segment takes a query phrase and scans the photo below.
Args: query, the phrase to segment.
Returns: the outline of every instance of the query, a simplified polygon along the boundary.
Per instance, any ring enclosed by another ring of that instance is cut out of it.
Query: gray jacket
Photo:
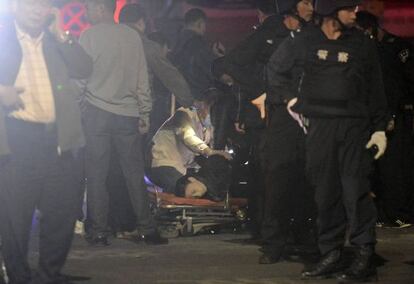
[[[140,33],[143,44],[148,66],[153,75],[159,79],[162,83],[171,93],[175,95],[179,104],[184,107],[189,107],[193,105],[193,98],[191,94],[190,88],[185,79],[178,69],[164,56],[162,54],[162,48],[158,43],[153,41],[149,39],[144,35]]]
[[[81,35],[80,42],[88,54],[92,57],[94,64],[93,72],[86,82],[86,90],[85,97],[88,102],[97,107],[106,111],[119,115],[135,117],[139,117],[143,120],[148,121],[150,112],[152,108],[152,102],[149,85],[147,65],[141,39],[138,33],[126,26],[113,23],[100,23],[87,30]]]
[[[56,120],[58,136],[58,145],[62,152],[73,150],[83,147],[85,143],[81,122],[81,115],[77,99],[79,94],[70,79],[83,79],[88,77],[92,71],[92,60],[76,42],[64,43],[57,42],[51,34],[46,33],[43,39],[43,51],[52,87],[55,104],[56,114]],[[0,55],[0,84],[7,86],[14,86],[20,67],[22,60],[22,50],[16,35],[14,24],[1,28],[0,33],[1,50]],[[6,128],[4,119],[7,114],[5,110],[0,106],[0,156],[6,155],[10,153]]]

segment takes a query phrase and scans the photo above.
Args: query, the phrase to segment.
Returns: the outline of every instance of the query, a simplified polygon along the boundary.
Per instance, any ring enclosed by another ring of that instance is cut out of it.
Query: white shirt
[[[44,58],[42,41],[44,36],[43,32],[38,38],[33,38],[29,35],[21,30],[16,24],[17,37],[22,50],[22,60],[16,81],[14,86],[24,88],[24,92],[20,95],[24,105],[23,109],[12,112],[10,116],[14,118],[30,122],[43,123],[53,123],[56,117],[55,110],[55,105],[52,88],[46,63]]]

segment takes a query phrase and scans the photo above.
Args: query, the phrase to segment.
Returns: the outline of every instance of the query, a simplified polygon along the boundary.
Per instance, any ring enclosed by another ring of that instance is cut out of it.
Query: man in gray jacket
[[[105,184],[108,172],[112,144],[117,152],[137,220],[138,228],[147,244],[159,244],[164,243],[168,240],[160,238],[150,214],[144,178],[144,166],[141,143],[141,135],[148,130],[149,122],[149,114],[152,107],[145,56],[140,36],[135,31],[124,25],[118,25],[114,22],[113,15],[115,8],[115,1],[109,0],[87,0],[87,7],[88,17],[93,26],[82,34],[80,42],[88,54],[94,59],[94,71],[86,83],[84,102],[84,125],[86,136],[86,172],[88,191],[88,235],[87,240],[94,245],[108,245],[108,195]]]
[[[149,39],[145,34],[146,28],[146,17],[145,12],[139,4],[128,4],[123,7],[120,13],[119,22],[127,25],[138,32],[142,40],[144,50],[150,73],[151,88],[154,101],[154,108],[152,112],[151,119],[155,118],[157,116],[165,116],[162,120],[161,124],[170,116],[170,113],[159,113],[163,111],[165,112],[165,108],[161,108],[170,98],[166,96],[157,95],[155,92],[157,86],[155,86],[157,81],[161,83],[169,92],[171,94],[175,95],[180,106],[187,108],[193,105],[193,98],[191,94],[190,88],[183,76],[179,71],[168,59],[163,48],[159,43]],[[161,125],[153,125],[155,121],[151,121],[151,128],[156,131]]]

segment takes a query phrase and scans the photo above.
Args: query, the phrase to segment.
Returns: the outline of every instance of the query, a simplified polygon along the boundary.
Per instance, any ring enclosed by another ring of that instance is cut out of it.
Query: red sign
[[[64,6],[61,10],[61,23],[64,30],[70,31],[70,33],[76,36],[80,36],[83,30],[84,30],[90,26],[87,20],[86,15],[86,10],[85,5],[79,2],[70,2]]]

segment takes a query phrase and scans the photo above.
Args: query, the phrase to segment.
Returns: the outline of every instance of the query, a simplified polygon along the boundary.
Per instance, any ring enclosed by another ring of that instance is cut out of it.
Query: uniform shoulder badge
[[[398,55],[402,63],[406,63],[410,55],[410,53],[409,49],[405,49],[401,51],[400,52]]]
[[[338,62],[345,63],[347,63],[349,59],[349,53],[345,52],[339,52],[338,55]]]
[[[329,55],[328,50],[318,50],[317,53],[318,58],[321,60],[327,60],[328,55],[328,53]]]

